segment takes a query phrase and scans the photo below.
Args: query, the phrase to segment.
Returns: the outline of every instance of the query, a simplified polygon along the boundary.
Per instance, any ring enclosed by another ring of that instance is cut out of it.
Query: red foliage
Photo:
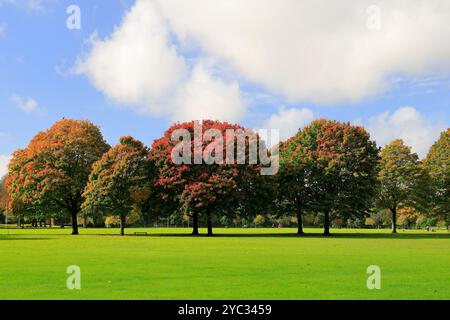
[[[207,120],[201,123],[201,135],[212,129],[221,133],[221,138],[195,140],[199,132],[195,132],[196,121],[188,122],[174,125],[166,131],[164,136],[154,142],[150,155],[161,173],[155,184],[163,188],[163,198],[168,199],[174,199],[180,202],[182,206],[195,210],[205,210],[216,208],[229,200],[245,181],[249,181],[255,176],[259,175],[260,164],[250,164],[246,161],[245,165],[237,164],[236,159],[231,161],[226,151],[228,144],[232,144],[235,155],[238,150],[236,139],[227,141],[226,130],[245,130],[241,126],[223,122]],[[179,129],[187,130],[190,134],[191,140],[183,143],[190,143],[187,149],[191,151],[191,163],[175,164],[172,160],[172,152],[180,142],[171,140],[172,134]],[[210,152],[214,147],[222,149],[224,162],[210,165],[206,164],[194,164],[195,158],[204,155],[205,151]],[[255,136],[246,141],[246,153],[245,157],[248,161],[249,141],[254,138],[259,139]]]

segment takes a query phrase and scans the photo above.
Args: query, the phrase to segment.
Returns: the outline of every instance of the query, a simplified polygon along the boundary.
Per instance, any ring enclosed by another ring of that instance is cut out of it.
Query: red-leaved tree
[[[159,171],[159,177],[155,184],[160,187],[163,199],[170,202],[174,202],[193,219],[193,235],[198,235],[198,226],[199,216],[206,216],[208,235],[212,237],[212,213],[231,214],[240,206],[246,206],[246,199],[248,199],[248,190],[254,190],[255,194],[254,202],[263,201],[262,196],[258,195],[259,190],[258,185],[262,185],[264,178],[261,174],[261,163],[259,155],[260,144],[258,136],[238,125],[222,122],[208,120],[201,122],[193,121],[174,125],[167,130],[164,136],[154,142],[150,154]],[[237,138],[240,134],[245,137],[240,145]],[[227,135],[227,131],[236,133],[233,135]],[[256,151],[256,163],[253,157]],[[258,146],[256,150],[251,147]],[[180,158],[184,159],[180,163]]]

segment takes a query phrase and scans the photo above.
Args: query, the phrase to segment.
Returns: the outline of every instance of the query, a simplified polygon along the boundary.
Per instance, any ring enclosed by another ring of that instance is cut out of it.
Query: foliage
[[[378,150],[374,142],[370,140],[369,134],[361,127],[335,121],[317,120],[289,140],[281,149],[281,156],[280,192],[285,201],[289,201],[293,209],[299,211],[311,210],[324,213],[324,233],[328,236],[330,220],[338,218],[346,219],[357,215],[362,216],[368,213],[370,209],[371,200],[374,194],[376,182],[376,166],[378,158]]]
[[[419,165],[417,154],[411,152],[411,148],[405,145],[402,140],[394,140],[381,151],[381,158],[379,162],[379,172],[378,176],[379,186],[377,204],[380,209],[389,209],[392,214],[392,232],[396,234],[396,228],[397,212],[398,208],[407,207],[415,207],[417,204],[416,197],[416,191],[423,182],[423,172]]]
[[[100,212],[107,216],[119,216],[121,223],[121,235],[124,235],[124,227],[126,222],[126,218],[132,211],[137,201],[141,201],[142,194],[142,190],[148,188],[150,181],[150,162],[147,160],[148,150],[143,143],[130,137],[122,137],[119,144],[112,148],[99,159],[94,165],[87,185],[83,194],[85,200],[82,206],[83,210],[87,212]]]
[[[8,196],[6,188],[6,177],[4,177],[0,179],[0,216],[1,220],[0,221],[4,222],[7,213],[8,201]]]
[[[34,137],[26,148],[15,152],[10,163],[7,184],[11,207],[33,213],[42,216],[57,216],[62,214],[70,216],[72,220],[73,234],[78,234],[77,217],[83,200],[82,193],[86,184],[93,163],[98,160],[109,147],[104,140],[98,127],[88,121],[62,120],[53,125],[50,129],[39,133]]]
[[[450,129],[448,129],[440,134],[440,138],[431,148],[424,162],[424,166],[428,173],[431,179],[430,184],[431,188],[430,192],[430,196],[427,200],[431,213],[437,217],[445,221],[446,225],[450,226]]]
[[[164,136],[153,143],[151,155],[154,162],[159,170],[159,177],[155,184],[162,189],[162,198],[172,203],[178,203],[183,213],[187,212],[193,219],[193,235],[198,234],[198,215],[206,215],[208,227],[208,234],[212,236],[211,216],[212,212],[219,214],[234,214],[235,210],[248,211],[255,208],[250,208],[250,204],[256,204],[265,199],[258,194],[265,188],[260,188],[263,184],[260,175],[261,165],[257,164],[249,164],[249,145],[259,138],[254,134],[245,140],[245,164],[237,164],[239,150],[236,137],[228,141],[226,130],[232,130],[236,132],[245,128],[230,123],[207,120],[201,123],[201,133],[195,131],[200,126],[199,122],[193,121],[174,125],[166,131]],[[227,149],[230,145],[234,153],[233,158],[228,158],[226,164],[223,158],[211,164],[207,164],[211,157],[217,156],[221,153],[228,157]],[[172,158],[173,151],[185,156],[191,161],[175,164]],[[189,139],[181,141],[172,141],[173,134],[182,131],[187,132]],[[206,132],[214,132],[215,136],[205,139]],[[199,156],[202,163],[195,164]],[[183,145],[183,151],[176,149]],[[189,152],[190,156],[182,153]]]

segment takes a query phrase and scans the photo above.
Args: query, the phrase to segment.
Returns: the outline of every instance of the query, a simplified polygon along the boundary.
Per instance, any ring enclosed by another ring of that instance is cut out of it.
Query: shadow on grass
[[[333,233],[329,236],[325,236],[321,233],[306,233],[301,235],[291,232],[276,233],[266,232],[255,233],[251,232],[243,232],[217,233],[212,237],[208,237],[205,233],[194,237],[188,232],[175,232],[171,233],[161,232],[154,232],[148,231],[147,235],[136,235],[130,232],[124,236],[127,238],[211,238],[269,238],[316,239],[386,239],[411,240],[434,239],[441,239],[450,240],[450,233],[404,233],[400,231],[398,234],[394,235],[390,233],[368,233],[358,232],[352,233],[348,232],[337,233]],[[119,233],[97,233],[82,234],[74,236],[69,233],[66,234],[62,233],[48,235],[46,234],[32,234],[28,235],[19,233],[10,235],[0,234],[0,241],[29,240],[50,240],[56,237],[88,237],[92,236],[103,237],[114,237],[121,238]]]
[[[45,236],[39,237],[33,236],[35,237],[27,237],[12,235],[0,235],[0,241],[12,241],[35,240],[49,240],[53,239]]]
[[[219,233],[210,238],[295,238],[297,239],[308,238],[329,239],[327,238],[338,239],[402,239],[409,240],[432,239],[450,239],[450,234],[442,234],[444,233],[436,234],[402,234],[400,233],[395,235],[391,234],[381,234],[359,233],[336,233],[329,236],[325,236],[319,233],[312,233],[300,235],[293,233],[254,233],[256,234],[248,233],[231,233],[221,234]],[[187,233],[151,233],[146,236],[127,235],[131,237],[194,237]],[[206,234],[199,234],[198,238],[209,238]]]

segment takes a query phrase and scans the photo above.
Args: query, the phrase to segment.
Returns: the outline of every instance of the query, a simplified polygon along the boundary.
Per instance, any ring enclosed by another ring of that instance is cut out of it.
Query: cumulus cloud
[[[12,157],[8,156],[0,155],[0,178],[1,178],[7,174],[8,170],[8,165],[11,158]]]
[[[25,99],[17,95],[13,95],[11,98],[11,102],[18,108],[23,111],[29,113],[39,111],[39,106],[36,100],[32,98],[29,98]]]
[[[245,107],[241,97],[238,83],[225,84],[219,78],[215,78],[207,71],[203,65],[197,65],[194,69],[190,78],[181,88],[176,98],[175,104],[177,108],[176,113],[171,116],[175,120],[210,119],[215,119],[233,121],[237,121],[244,115]]]
[[[403,139],[406,144],[412,147],[412,151],[417,153],[421,158],[425,157],[430,147],[439,137],[440,132],[445,129],[445,125],[441,123],[432,121],[412,107],[402,107],[391,114],[387,112],[382,113],[369,119],[367,128],[373,139],[375,139],[380,146],[384,146],[395,139]]]
[[[244,108],[237,82],[228,83],[213,75],[215,74],[200,62],[191,66],[171,42],[171,32],[154,2],[147,0],[138,0],[133,8],[126,13],[121,24],[112,35],[102,40],[93,34],[90,51],[84,56],[80,58],[76,66],[76,73],[86,75],[97,89],[114,102],[131,106],[142,112],[162,116],[167,116],[174,120],[179,120],[212,118],[220,120],[236,120],[242,115]]]
[[[212,118],[223,120],[237,120],[247,112],[244,95],[237,80],[244,80],[264,91],[292,102],[303,101],[330,105],[358,101],[379,94],[395,84],[395,79],[436,76],[447,77],[450,73],[450,42],[441,41],[450,37],[450,2],[446,0],[393,0],[376,2],[378,10],[367,11],[375,3],[371,0],[350,0],[335,2],[324,0],[309,1],[289,0],[230,0],[226,1],[192,0],[137,0],[133,7],[125,13],[121,23],[111,35],[102,39],[93,34],[89,48],[76,64],[76,73],[85,75],[98,90],[115,103],[132,107],[141,112],[177,120]],[[204,61],[218,61],[228,72],[226,76],[211,66]],[[379,28],[371,28],[368,23],[378,11]]]
[[[327,0],[306,1],[292,0],[246,0],[213,1],[207,0],[157,0],[163,14],[168,20],[175,33],[183,43],[195,43],[208,53],[229,62],[240,75],[253,82],[280,93],[292,100],[304,100],[322,104],[331,104],[343,102],[353,102],[379,93],[389,87],[389,78],[396,75],[423,75],[437,71],[448,74],[450,70],[450,43],[441,40],[450,38],[450,2],[446,0],[394,0],[378,2],[380,29],[368,28],[368,22],[376,12],[367,10],[374,2],[370,0],[351,0],[331,2]]]
[[[265,121],[264,128],[269,129],[276,129],[280,130],[280,140],[284,141],[298,132],[298,130],[302,128],[311,122],[315,118],[313,113],[310,109],[302,108],[304,109],[289,108],[281,107],[278,112]]]

